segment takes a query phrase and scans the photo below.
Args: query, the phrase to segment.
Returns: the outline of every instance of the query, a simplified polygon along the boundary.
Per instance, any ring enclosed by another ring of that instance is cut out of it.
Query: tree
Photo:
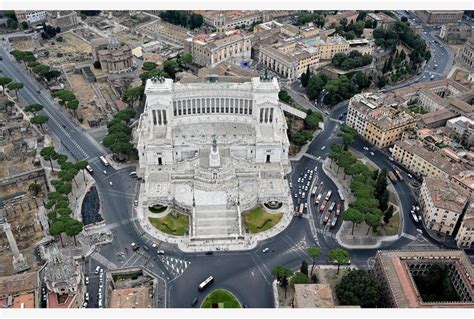
[[[65,231],[65,225],[62,221],[58,220],[51,225],[49,229],[50,235],[55,236],[59,236],[61,243],[62,247],[64,247],[63,241],[62,240],[61,233]]]
[[[394,209],[393,205],[390,205],[390,206],[384,214],[383,220],[385,224],[388,224],[390,220],[393,215]]]
[[[176,60],[177,59],[167,59],[163,64],[163,70],[173,79],[175,79],[175,76],[179,65]]]
[[[86,160],[83,160],[76,162],[74,165],[77,170],[82,170],[83,174],[83,179],[85,182],[85,170],[88,165],[89,165],[87,161]]]
[[[156,63],[148,61],[144,62],[142,66],[142,70],[146,71],[150,71],[156,69],[157,65]]]
[[[340,265],[344,265],[349,263],[350,262],[349,258],[349,254],[347,250],[340,248],[335,248],[337,249],[333,249],[328,252],[328,258],[329,262],[331,262],[335,264],[337,264],[337,274],[339,274],[340,266]]]
[[[345,274],[340,283],[336,285],[336,294],[339,300],[342,305],[356,305],[366,308],[373,308],[381,305],[382,301],[382,291],[380,286],[376,279],[369,273],[363,270],[352,270]]]
[[[355,208],[349,207],[348,209],[343,212],[342,216],[343,220],[352,222],[352,229],[351,234],[353,235],[354,228],[355,224],[359,224],[363,222],[364,220],[364,214]]]
[[[356,129],[353,128],[346,125],[347,124],[342,124],[344,125],[342,126],[339,134],[338,135],[343,139],[343,143],[346,145],[347,145],[351,144],[357,135],[357,133]]]
[[[8,89],[14,91],[15,93],[16,98],[18,99],[18,90],[23,88],[25,84],[17,82],[12,82],[7,85],[7,87]]]
[[[314,130],[318,128],[319,128],[319,124],[323,119],[322,114],[318,112],[313,112],[307,116],[304,120],[305,128],[309,129],[310,130]]]
[[[11,28],[12,29],[17,29],[18,25],[18,21],[14,20],[9,18],[8,20],[7,18],[7,27]]]
[[[181,65],[188,64],[192,62],[192,55],[189,53],[185,53],[179,56],[178,63]]]
[[[383,211],[387,210],[388,206],[389,198],[389,191],[386,189],[382,194],[380,198],[378,199],[379,203],[379,208],[382,212]]]
[[[5,77],[0,77],[0,84],[2,87],[2,94],[4,94],[5,90],[5,85],[9,84],[12,80],[11,78]]]
[[[304,260],[303,259],[300,269],[301,273],[303,273],[307,278],[308,274],[308,263]]]
[[[48,81],[54,80],[61,76],[61,72],[57,70],[51,70],[43,74],[43,77]]]
[[[73,236],[75,245],[77,245],[76,238],[77,235],[82,232],[84,226],[83,223],[77,220],[72,218],[68,218],[66,223],[65,226],[65,231],[68,236]]]
[[[28,188],[31,193],[35,196],[37,196],[41,190],[42,189],[41,185],[36,183],[33,183],[29,185],[29,188]]]
[[[128,103],[133,104],[144,92],[144,86],[140,86],[136,87],[128,88],[124,93],[123,99]]]
[[[292,99],[291,97],[286,90],[281,90],[278,95],[280,100],[287,103],[290,103]]]
[[[381,211],[377,209],[378,210],[375,210],[371,213],[365,215],[365,221],[366,223],[369,227],[367,231],[366,235],[368,235],[371,229],[377,228],[380,224],[382,215]]]
[[[27,106],[26,106],[24,110],[27,112],[30,112],[36,115],[36,113],[40,111],[44,108],[43,105],[36,103],[34,103]]]
[[[288,278],[293,275],[293,272],[289,269],[285,267],[281,266],[276,266],[272,271],[272,275],[276,277],[280,284],[285,290],[285,299],[288,285]]]
[[[316,261],[316,259],[320,257],[321,255],[321,250],[318,248],[313,246],[308,248],[307,249],[307,253],[311,256],[312,260],[312,263],[311,274],[313,274],[314,268]]]
[[[47,115],[36,115],[31,118],[30,121],[32,124],[39,125],[41,129],[42,132],[44,132],[43,125],[44,124],[48,122],[49,118]]]
[[[290,279],[290,285],[293,286],[296,284],[308,284],[310,281],[307,275],[301,272],[296,272]]]
[[[72,110],[75,116],[77,116],[76,111],[79,106],[79,101],[76,99],[72,100],[70,100],[66,102],[66,108]]]
[[[302,86],[306,88],[309,82],[311,75],[309,66],[308,66],[306,71],[301,75],[301,82]]]
[[[51,169],[53,171],[54,171],[52,163],[52,160],[56,158],[58,154],[56,152],[54,148],[55,147],[49,146],[51,147],[45,147],[41,150],[40,154],[43,158],[45,160],[50,161]]]
[[[33,73],[37,74],[41,76],[42,76],[46,73],[50,71],[50,67],[48,65],[42,64],[38,64],[40,65],[37,65],[31,69]]]

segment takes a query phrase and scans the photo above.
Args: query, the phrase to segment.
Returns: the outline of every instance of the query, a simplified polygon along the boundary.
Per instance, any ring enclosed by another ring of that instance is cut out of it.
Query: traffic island
[[[264,210],[262,206],[258,206],[253,209],[243,214],[245,226],[251,234],[254,234],[265,231],[273,227],[282,219],[283,213],[269,213]]]
[[[241,305],[236,296],[229,291],[224,289],[218,289],[213,291],[206,297],[201,305],[201,308],[241,308]]]
[[[159,230],[170,235],[177,236],[183,236],[187,234],[189,230],[189,216],[179,213],[170,213],[165,216],[158,218],[154,218],[150,217],[149,220],[152,225]]]

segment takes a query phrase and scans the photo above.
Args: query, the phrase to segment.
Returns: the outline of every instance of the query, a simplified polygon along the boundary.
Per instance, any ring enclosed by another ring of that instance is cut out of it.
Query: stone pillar
[[[26,270],[30,269],[24,257],[19,251],[16,241],[11,230],[11,228],[10,224],[5,221],[4,221],[3,225],[3,229],[6,234],[12,254],[13,254],[13,264],[15,272],[18,273],[22,272]]]

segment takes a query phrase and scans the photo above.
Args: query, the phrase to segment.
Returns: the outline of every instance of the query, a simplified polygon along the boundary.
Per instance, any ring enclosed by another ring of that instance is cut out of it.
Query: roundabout
[[[242,307],[236,296],[229,291],[224,289],[216,289],[207,295],[202,303],[200,307],[203,308],[240,308]]]

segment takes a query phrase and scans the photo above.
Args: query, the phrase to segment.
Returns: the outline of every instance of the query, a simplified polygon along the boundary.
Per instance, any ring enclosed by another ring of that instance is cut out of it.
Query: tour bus
[[[330,212],[332,212],[334,210],[336,203],[334,202],[332,202],[329,207],[328,210]]]
[[[315,185],[312,190],[311,193],[312,196],[316,196],[315,195],[317,191],[317,188],[319,188]]]
[[[329,210],[325,215],[323,219],[323,223],[325,224],[328,223],[329,220],[331,216],[331,212]]]
[[[301,203],[299,207],[299,213],[302,214],[304,213],[304,203]]]
[[[327,205],[327,201],[323,201],[320,207],[320,212],[322,213],[326,207]]]
[[[100,159],[103,165],[107,167],[109,166],[109,164],[107,160],[106,160],[104,156],[100,156]]]
[[[325,199],[327,202],[330,198],[332,194],[332,192],[330,189],[326,195]]]
[[[315,205],[318,205],[321,200],[323,193],[321,193],[323,192],[319,193],[315,200]]]
[[[338,218],[338,215],[334,215],[331,219],[330,226],[332,228],[336,226]]]
[[[335,216],[339,216],[341,211],[341,204],[338,203],[336,206],[336,209]]]
[[[213,283],[214,279],[213,276],[209,276],[208,278],[199,284],[198,289],[201,291],[205,290],[209,285]]]

